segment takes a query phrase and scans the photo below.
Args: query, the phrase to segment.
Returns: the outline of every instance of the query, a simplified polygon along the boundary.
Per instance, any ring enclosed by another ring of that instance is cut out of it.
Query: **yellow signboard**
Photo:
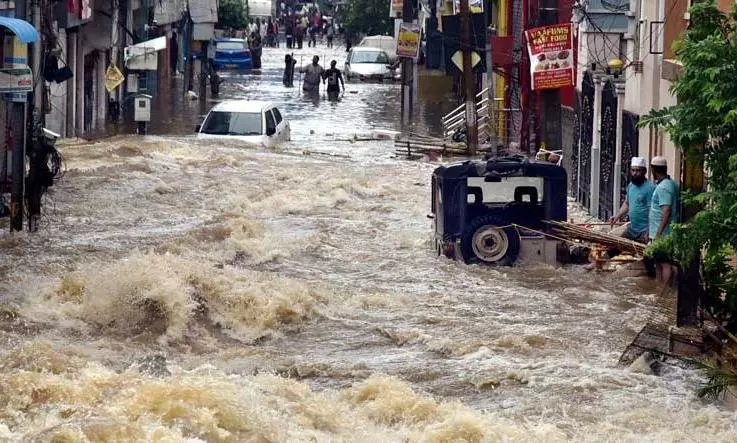
[[[400,25],[397,42],[396,51],[397,56],[400,57],[417,58],[419,54],[420,44],[420,28],[419,24],[407,23],[402,22]]]
[[[112,93],[119,85],[123,83],[124,77],[120,70],[113,64],[108,66],[106,73],[106,80],[105,85],[108,93]]]
[[[26,67],[28,64],[28,48],[27,44],[21,43],[17,36],[10,35],[6,35],[4,39],[3,62],[3,68],[15,68]]]

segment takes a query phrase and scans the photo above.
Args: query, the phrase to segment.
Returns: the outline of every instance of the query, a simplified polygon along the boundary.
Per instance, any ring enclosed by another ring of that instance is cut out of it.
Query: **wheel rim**
[[[475,232],[472,239],[472,248],[475,255],[480,259],[487,262],[495,262],[501,260],[506,254],[509,247],[509,239],[505,231],[493,226],[484,226]]]

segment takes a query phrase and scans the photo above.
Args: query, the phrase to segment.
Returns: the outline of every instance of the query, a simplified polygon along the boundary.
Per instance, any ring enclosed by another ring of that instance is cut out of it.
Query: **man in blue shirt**
[[[627,187],[626,194],[626,198],[617,214],[612,217],[609,221],[612,223],[617,223],[623,218],[625,214],[629,216],[630,222],[626,229],[621,235],[626,238],[642,243],[647,243],[649,238],[648,232],[649,228],[649,213],[651,205],[651,199],[656,186],[646,178],[647,170],[647,164],[645,159],[641,157],[633,157],[631,161],[631,182]]]
[[[654,157],[651,161],[651,168],[656,185],[656,188],[653,194],[649,214],[649,236],[651,241],[656,240],[670,233],[671,225],[675,222],[678,209],[679,197],[678,185],[667,175],[667,160],[663,157]],[[675,269],[669,257],[658,257],[654,257],[657,266],[657,270],[661,281],[666,284],[671,284]]]
[[[654,157],[651,162],[653,176],[657,185],[651,201],[649,216],[649,235],[651,240],[655,240],[670,233],[670,228],[672,224],[676,219],[676,214],[678,206],[678,185],[667,175],[667,163],[665,157]]]

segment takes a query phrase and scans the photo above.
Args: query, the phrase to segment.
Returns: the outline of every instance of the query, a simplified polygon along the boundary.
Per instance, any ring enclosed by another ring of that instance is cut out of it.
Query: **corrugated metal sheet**
[[[188,2],[190,13],[193,23],[217,23],[217,0],[188,0]]]
[[[176,22],[181,19],[186,7],[186,0],[161,0],[155,2],[154,18],[159,25],[167,24]]]

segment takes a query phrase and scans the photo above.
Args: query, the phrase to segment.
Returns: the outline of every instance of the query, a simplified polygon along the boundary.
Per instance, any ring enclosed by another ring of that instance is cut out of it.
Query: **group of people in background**
[[[332,48],[334,39],[338,25],[332,20],[324,18],[318,11],[314,10],[307,14],[293,14],[283,17],[286,43],[288,49],[302,49],[305,37],[308,39],[308,47],[316,47],[318,38],[321,40],[325,38],[328,48]]]
[[[267,19],[257,18],[252,22],[248,26],[244,31],[244,38],[251,38],[255,34],[259,36],[262,42],[265,47],[279,47],[279,27],[278,22],[269,17]]]
[[[251,53],[254,69],[261,69],[261,63],[262,48],[265,47],[279,48],[279,27],[276,21],[269,17],[266,19],[257,18],[247,26],[247,28],[243,31],[246,44]]]

